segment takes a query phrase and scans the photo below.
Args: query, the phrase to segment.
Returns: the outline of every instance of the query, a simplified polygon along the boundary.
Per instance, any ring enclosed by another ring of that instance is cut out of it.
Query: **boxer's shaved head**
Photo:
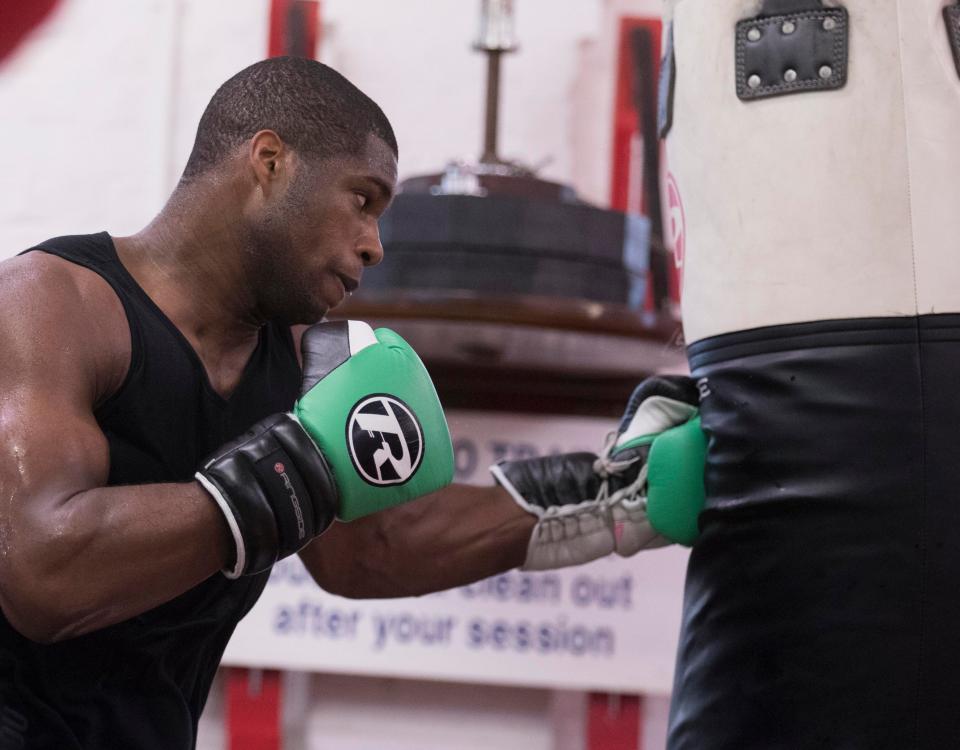
[[[378,136],[397,156],[398,146],[391,125],[379,106],[338,72],[314,60],[291,57],[277,57],[256,63],[242,70],[224,83],[214,94],[201,117],[194,145],[182,177],[187,182],[217,165],[230,153],[260,130],[272,130],[299,154],[321,158],[360,154],[370,134]]]

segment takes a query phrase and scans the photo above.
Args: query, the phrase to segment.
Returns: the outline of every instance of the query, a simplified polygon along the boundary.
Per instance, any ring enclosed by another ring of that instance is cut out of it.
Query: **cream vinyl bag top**
[[[846,0],[850,29],[847,85],[834,91],[793,94],[746,102],[736,97],[734,29],[738,21],[758,14],[759,0],[667,0],[667,18],[671,19],[676,68],[672,126],[666,139],[669,168],[682,202],[684,219],[683,320],[687,341],[762,326],[840,318],[926,314],[960,310],[960,209],[960,83],[942,16],[947,0]]]

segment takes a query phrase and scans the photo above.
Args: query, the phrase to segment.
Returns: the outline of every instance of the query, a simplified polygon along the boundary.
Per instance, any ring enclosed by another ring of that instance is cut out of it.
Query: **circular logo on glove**
[[[389,394],[375,394],[360,400],[352,409],[347,419],[346,436],[352,462],[359,475],[368,483],[375,486],[383,486],[403,484],[415,474],[422,460],[424,445],[422,428],[414,413],[404,402]]]

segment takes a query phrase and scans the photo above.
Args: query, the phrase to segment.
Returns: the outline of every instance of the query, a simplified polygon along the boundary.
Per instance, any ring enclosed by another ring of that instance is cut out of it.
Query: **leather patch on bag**
[[[738,22],[736,28],[736,95],[744,101],[797,93],[838,89],[845,85],[847,76],[849,36],[849,17],[845,7],[825,8],[817,0],[790,4],[808,7],[771,15],[761,15]],[[786,3],[765,5],[765,9],[783,7]]]

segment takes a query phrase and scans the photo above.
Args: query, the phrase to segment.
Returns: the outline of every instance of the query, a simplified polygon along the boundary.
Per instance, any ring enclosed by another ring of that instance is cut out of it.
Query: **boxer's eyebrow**
[[[380,194],[381,199],[386,203],[391,202],[393,197],[393,187],[380,177],[373,175],[364,175],[362,179],[375,185]]]

